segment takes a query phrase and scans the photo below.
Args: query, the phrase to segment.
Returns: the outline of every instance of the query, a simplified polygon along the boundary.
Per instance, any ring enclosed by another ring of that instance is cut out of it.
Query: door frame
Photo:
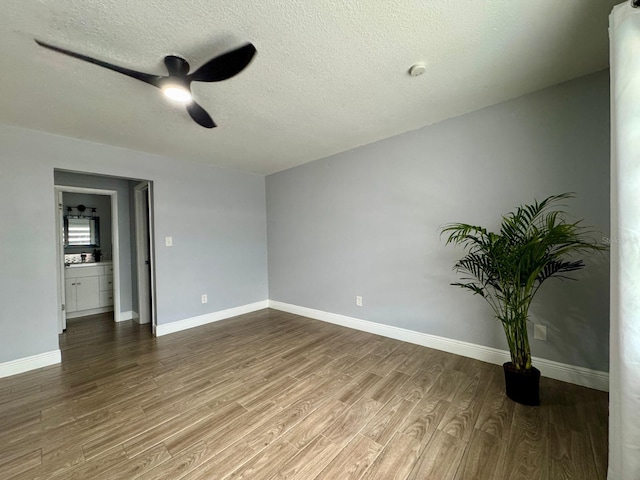
[[[97,189],[93,188],[62,185],[55,185],[56,223],[57,264],[58,294],[58,329],[61,334],[66,328],[66,315],[63,310],[63,306],[65,302],[64,261],[64,246],[62,238],[62,231],[63,227],[61,223],[63,213],[62,196],[63,193],[80,193],[110,196],[111,202],[111,222],[113,277],[114,309],[114,322],[121,322],[120,275],[119,257],[118,200],[117,190]]]
[[[149,320],[151,324],[153,336],[156,334],[156,308],[155,285],[155,263],[153,211],[153,184],[149,181],[142,181],[134,187],[135,236],[136,240],[136,267],[138,299],[139,321],[143,320],[143,305],[146,304],[146,299],[150,297],[150,305]],[[146,272],[146,266],[144,262],[145,238],[148,234],[149,245],[149,292],[144,288],[146,284],[143,280],[143,272]],[[144,230],[142,218],[146,215],[148,219],[147,226],[148,231]],[[145,213],[145,195],[147,199],[147,210]]]

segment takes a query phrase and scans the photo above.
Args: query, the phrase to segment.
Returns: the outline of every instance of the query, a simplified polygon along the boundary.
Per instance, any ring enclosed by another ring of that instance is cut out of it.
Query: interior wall
[[[190,163],[168,158],[4,125],[0,125],[0,199],[4,205],[0,212],[0,304],[4,307],[0,319],[0,363],[58,349],[57,324],[54,169],[128,178],[145,178],[154,182],[157,315],[158,325],[265,300],[267,295],[266,223],[264,177]],[[165,247],[165,236],[173,236],[173,247]],[[200,300],[203,293],[208,294],[208,304],[202,304]]]
[[[502,330],[483,300],[449,284],[458,280],[451,268],[464,252],[445,246],[439,232],[449,222],[464,222],[497,228],[502,215],[521,204],[562,192],[576,192],[577,198],[569,204],[570,212],[598,231],[596,238],[609,236],[609,97],[608,71],[604,71],[469,114],[266,177],[268,230],[269,299],[495,348],[507,349]],[[534,356],[598,370],[608,369],[608,255],[586,258],[587,268],[575,275],[579,282],[549,280],[540,291],[531,311],[533,321],[548,326],[548,341],[531,340]],[[363,307],[356,307],[355,295],[363,296]]]
[[[52,221],[57,213],[53,188],[53,170],[35,169],[28,156],[14,155],[12,160],[6,151],[8,130],[0,125],[0,164],[2,172],[0,176],[0,198],[4,205],[0,212],[0,289],[0,303],[2,310],[0,317],[0,363],[58,349],[57,291],[55,225]]]

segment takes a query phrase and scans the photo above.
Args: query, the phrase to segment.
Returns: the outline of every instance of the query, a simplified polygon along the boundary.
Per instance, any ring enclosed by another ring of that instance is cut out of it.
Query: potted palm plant
[[[529,405],[539,405],[539,370],[532,366],[527,327],[531,302],[542,284],[551,277],[568,278],[566,274],[584,268],[584,260],[576,259],[573,255],[606,249],[605,245],[599,245],[589,235],[591,230],[581,225],[581,221],[568,222],[561,201],[573,197],[572,192],[548,197],[540,202],[522,206],[503,216],[499,232],[491,232],[482,227],[461,223],[447,224],[441,231],[448,236],[446,243],[465,247],[466,255],[454,265],[454,270],[463,275],[460,282],[452,283],[484,298],[491,307],[496,317],[502,324],[510,351],[511,361],[503,364],[507,396],[517,402]]]

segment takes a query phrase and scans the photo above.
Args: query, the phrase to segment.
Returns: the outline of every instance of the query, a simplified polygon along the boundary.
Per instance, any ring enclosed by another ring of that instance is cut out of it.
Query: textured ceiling
[[[285,3],[272,0],[99,0],[26,0],[3,2],[0,23],[0,122],[183,159],[264,174],[275,172],[490,105],[608,67],[608,15],[618,0],[389,0],[291,0]],[[210,131],[193,123],[182,107],[166,102],[158,89],[127,77],[37,46],[33,37],[108,62],[154,74],[167,74],[162,61],[168,53],[185,57],[194,69],[214,56],[250,40],[259,51],[252,64],[239,75],[222,83],[193,83],[194,96],[220,126]],[[414,79],[406,72],[414,62],[426,62],[428,72]]]

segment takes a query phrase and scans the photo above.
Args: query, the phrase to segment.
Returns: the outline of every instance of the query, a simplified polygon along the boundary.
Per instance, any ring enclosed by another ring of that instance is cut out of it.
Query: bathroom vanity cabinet
[[[65,267],[65,309],[67,318],[72,318],[111,311],[113,310],[113,263],[102,262],[94,263],[72,264]]]

